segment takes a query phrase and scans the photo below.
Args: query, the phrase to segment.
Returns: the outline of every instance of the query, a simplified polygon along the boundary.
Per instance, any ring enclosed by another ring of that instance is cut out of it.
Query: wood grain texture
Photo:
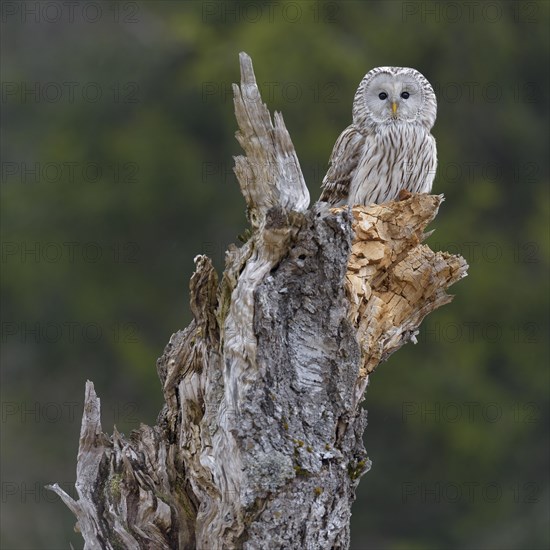
[[[110,437],[102,432],[99,402],[91,382],[87,382],[77,467],[77,501],[56,485],[50,486],[76,516],[87,548],[224,549],[342,549],[349,548],[351,507],[359,480],[371,466],[362,442],[367,413],[361,406],[370,375],[378,364],[414,336],[424,316],[450,300],[445,289],[465,275],[467,266],[462,258],[431,250],[422,243],[427,224],[434,218],[443,197],[415,194],[402,201],[364,207],[329,209],[321,202],[308,209],[309,197],[291,141],[281,117],[276,114],[274,125],[257,89],[250,58],[241,53],[241,86],[235,86],[235,108],[240,130],[237,135],[247,157],[237,157],[235,169],[250,213],[251,237],[241,248],[230,246],[221,282],[207,256],[197,256],[190,286],[191,325],[172,335],[157,366],[165,402],[154,428],[143,425],[127,438],[115,431]]]

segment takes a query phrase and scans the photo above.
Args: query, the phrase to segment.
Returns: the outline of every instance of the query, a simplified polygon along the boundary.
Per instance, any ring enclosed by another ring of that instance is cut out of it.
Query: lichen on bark
[[[191,325],[172,335],[157,366],[165,403],[153,428],[143,425],[127,439],[116,431],[111,437],[103,433],[100,421],[100,403],[91,382],[87,382],[77,467],[77,501],[55,484],[51,486],[75,515],[87,548],[230,549],[282,548],[341,549],[349,548],[351,507],[360,478],[371,467],[363,442],[367,412],[361,407],[369,377],[378,364],[414,337],[424,316],[451,299],[445,289],[466,275],[466,262],[458,256],[432,251],[423,243],[426,225],[435,218],[443,196],[416,195],[383,205],[332,209],[322,202],[309,207],[309,195],[290,136],[279,113],[272,117],[261,99],[249,56],[241,53],[241,85],[234,85],[237,138],[247,155],[235,158],[235,170],[246,204],[251,227],[243,247],[230,246],[221,282],[207,256],[197,256],[190,284]]]

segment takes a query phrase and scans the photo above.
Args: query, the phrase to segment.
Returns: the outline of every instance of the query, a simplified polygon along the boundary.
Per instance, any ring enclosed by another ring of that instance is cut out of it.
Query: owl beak
[[[396,102],[392,102],[392,111],[393,115],[395,115],[397,111],[397,104]]]

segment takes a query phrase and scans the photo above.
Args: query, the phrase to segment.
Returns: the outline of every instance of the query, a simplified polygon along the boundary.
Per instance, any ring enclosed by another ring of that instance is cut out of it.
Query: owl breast
[[[381,203],[397,199],[401,190],[407,190],[413,193],[427,193],[431,191],[437,164],[435,139],[423,126],[409,123],[397,124],[382,124],[366,136],[363,150],[350,183],[348,204],[362,204]]]

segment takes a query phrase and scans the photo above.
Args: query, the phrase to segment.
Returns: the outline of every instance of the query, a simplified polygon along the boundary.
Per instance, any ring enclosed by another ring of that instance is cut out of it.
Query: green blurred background
[[[71,513],[43,485],[57,480],[72,495],[84,385],[91,378],[101,399],[104,431],[111,433],[114,425],[127,434],[141,422],[153,424],[163,402],[154,364],[171,334],[189,323],[188,286],[195,254],[207,253],[221,271],[224,250],[246,226],[244,203],[232,172],[232,155],[239,154],[230,83],[239,81],[238,52],[251,54],[264,102],[284,115],[314,201],[334,142],[350,121],[353,95],[364,73],[378,65],[417,67],[433,84],[440,101],[435,129],[440,162],[434,190],[446,196],[429,241],[432,247],[463,254],[470,263],[469,277],[452,289],[456,300],[425,320],[417,346],[407,345],[372,376],[365,403],[370,415],[364,441],[374,467],[361,481],[352,517],[353,549],[549,548],[548,202],[549,52],[549,2],[82,2],[2,2],[1,76],[2,80],[2,335],[2,449],[1,548],[6,549],[82,548]]]

